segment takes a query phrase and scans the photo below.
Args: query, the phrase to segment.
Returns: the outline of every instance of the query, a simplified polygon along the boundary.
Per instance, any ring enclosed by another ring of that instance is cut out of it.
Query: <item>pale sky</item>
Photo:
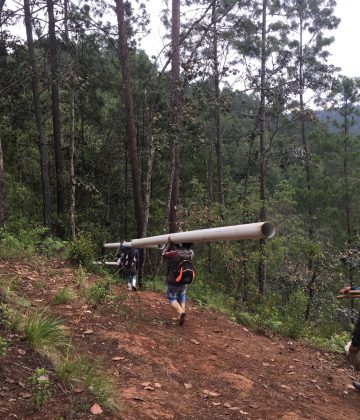
[[[360,58],[358,46],[360,41],[360,0],[338,0],[335,15],[342,19],[337,29],[331,34],[335,37],[335,41],[330,49],[332,56],[330,60],[332,64],[342,68],[341,73],[349,77],[360,77]]]
[[[337,0],[337,5],[335,15],[341,18],[341,22],[335,31],[331,31],[331,35],[335,36],[335,41],[329,49],[332,55],[329,60],[330,63],[342,68],[341,73],[349,77],[360,77],[360,56],[358,47],[360,40],[360,0]],[[153,55],[157,56],[163,47],[164,42],[161,37],[164,33],[164,29],[160,19],[161,10],[165,7],[163,0],[150,0],[146,2],[146,6],[151,15],[151,33],[143,39],[142,46],[149,56]],[[25,36],[25,29],[23,23],[19,22],[14,31]],[[7,4],[11,5],[14,1],[8,0]],[[110,5],[114,1],[107,0]],[[171,1],[169,3],[171,7]]]
[[[360,77],[360,54],[358,49],[358,45],[360,41],[360,0],[337,0],[337,6],[335,11],[335,15],[342,19],[337,29],[331,32],[330,35],[334,36],[335,40],[329,49],[331,56],[328,61],[338,67],[342,67],[341,74],[351,77]],[[143,41],[142,45],[149,56],[153,55],[157,56],[163,45],[162,36],[164,32],[160,19],[161,10],[164,8],[162,0],[151,0],[147,3],[147,7],[151,15],[151,32]]]

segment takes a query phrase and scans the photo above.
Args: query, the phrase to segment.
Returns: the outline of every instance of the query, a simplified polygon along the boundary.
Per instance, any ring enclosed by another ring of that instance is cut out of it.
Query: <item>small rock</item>
[[[91,413],[95,415],[99,415],[103,412],[99,404],[95,403],[90,409]]]
[[[219,402],[212,402],[213,407],[214,406],[218,406],[222,404]]]
[[[21,398],[26,399],[30,398],[32,395],[29,393],[20,393]]]
[[[162,387],[160,383],[156,383],[154,384],[155,388],[161,388]]]
[[[145,382],[141,384],[143,387],[150,386],[151,384],[151,382]]]
[[[229,409],[233,411],[237,411],[240,410],[240,407],[230,407]]]
[[[93,333],[93,330],[89,329],[85,331],[84,330],[84,334],[88,335]]]
[[[18,349],[18,353],[21,355],[25,355],[26,354],[26,350],[20,349]]]
[[[224,407],[229,408],[231,408],[232,407],[230,403],[224,403]]]
[[[145,401],[142,397],[138,396],[133,396],[132,399],[137,401],[141,401],[144,402]]]
[[[349,392],[346,390],[344,390],[343,393],[344,395],[348,395]]]
[[[123,360],[126,358],[123,356],[116,356],[118,357],[113,357],[112,360],[114,361],[118,361]]]
[[[193,388],[193,385],[190,383],[184,383],[184,385],[185,389],[189,390]]]
[[[144,389],[147,390],[151,391],[155,391],[155,388],[151,386],[145,386]]]
[[[193,338],[194,339],[190,339],[190,341],[197,345],[198,345],[201,343],[199,342],[195,339]]]

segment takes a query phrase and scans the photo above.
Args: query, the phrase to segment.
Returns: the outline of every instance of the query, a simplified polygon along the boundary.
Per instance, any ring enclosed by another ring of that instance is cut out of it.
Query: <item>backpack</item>
[[[178,285],[191,284],[193,281],[195,277],[195,271],[194,266],[192,260],[188,259],[181,259],[177,267],[174,271],[175,277],[175,284]]]
[[[133,250],[132,248],[124,248],[123,251],[123,253],[121,257],[121,262],[123,267],[126,268],[130,269],[135,267],[137,262],[136,254]]]

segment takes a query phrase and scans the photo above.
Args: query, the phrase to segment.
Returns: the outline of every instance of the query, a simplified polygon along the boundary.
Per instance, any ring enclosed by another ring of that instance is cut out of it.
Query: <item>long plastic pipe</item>
[[[275,232],[275,228],[273,224],[269,222],[258,222],[260,223],[255,223],[222,227],[197,230],[182,232],[172,233],[144,238],[138,239],[134,239],[130,242],[123,242],[121,245],[134,248],[149,248],[168,244],[169,242],[176,243],[188,243],[210,242],[224,240],[242,240],[270,238],[274,236]],[[105,243],[103,248],[119,248],[122,243],[118,242],[116,243]]]

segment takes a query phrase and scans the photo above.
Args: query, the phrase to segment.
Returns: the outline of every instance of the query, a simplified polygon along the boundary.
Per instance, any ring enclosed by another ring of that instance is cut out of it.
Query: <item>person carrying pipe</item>
[[[118,258],[117,262],[119,267],[119,271],[122,272],[125,279],[127,283],[127,287],[129,291],[137,291],[137,278],[136,278],[139,267],[139,253],[137,249],[124,246],[120,244],[120,253],[118,254]]]
[[[166,283],[167,283],[166,295],[171,307],[178,313],[178,321],[180,326],[184,325],[185,321],[186,313],[185,309],[187,285],[191,283],[195,276],[195,270],[192,262],[194,254],[193,250],[191,248],[193,244],[191,243],[174,244],[170,243],[164,250],[162,253],[162,257],[168,260]]]
[[[347,357],[350,362],[353,366],[355,370],[360,370],[360,313],[359,315],[353,332],[351,341],[346,345],[345,349]],[[352,384],[356,389],[360,391],[360,382],[353,380]]]

